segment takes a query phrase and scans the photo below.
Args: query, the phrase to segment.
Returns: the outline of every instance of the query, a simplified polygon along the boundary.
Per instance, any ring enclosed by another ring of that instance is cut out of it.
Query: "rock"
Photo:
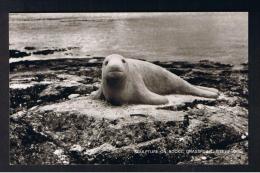
[[[14,109],[15,112],[12,113],[14,113],[20,111],[19,107],[24,108],[29,108],[34,106],[37,105],[38,94],[45,89],[47,85],[43,84],[34,83],[26,84],[17,84],[13,83],[15,84],[10,84],[10,107]]]
[[[74,91],[80,94],[89,94],[93,91],[98,89],[98,87],[94,85],[86,84],[88,85],[81,85]]]
[[[105,143],[106,144],[102,144],[101,146],[91,149],[88,150],[84,152],[84,155],[93,156],[93,155],[97,155],[97,153],[107,152],[111,151],[110,152],[115,150],[116,148],[109,144]]]
[[[71,99],[81,96],[78,94],[72,94],[67,97],[70,99]]]
[[[67,47],[68,50],[76,49],[80,49],[80,47]]]
[[[30,56],[32,54],[29,53],[17,50],[11,50],[13,49],[9,50],[10,57],[13,58],[21,58],[26,56]]]
[[[70,149],[69,151],[72,152],[82,152],[83,150],[83,148],[79,145],[73,145]]]
[[[64,151],[61,149],[57,149],[59,150],[55,150],[54,153],[56,155],[61,155]]]
[[[52,54],[56,51],[52,50],[39,50],[41,51],[37,51],[33,52],[33,54],[38,55],[45,55]]]
[[[54,153],[58,158],[60,163],[64,164],[65,165],[69,164],[70,163],[68,158],[65,154],[64,156],[64,150],[62,149],[58,149],[54,151]]]
[[[238,68],[228,65],[206,61],[194,63],[182,62],[155,62],[159,65],[179,74],[180,76],[194,84],[218,88],[221,96],[217,99],[209,99],[185,95],[173,95],[167,96],[170,101],[167,105],[133,105],[113,106],[103,100],[93,100],[88,94],[97,90],[100,85],[102,58],[96,57],[90,62],[86,59],[65,59],[38,61],[15,62],[10,64],[10,163],[28,165],[51,164],[146,164],[150,163],[157,164],[248,164],[248,114],[247,65]],[[74,97],[70,100],[66,99]]]
[[[203,109],[205,107],[201,104],[198,104],[196,107],[199,109]]]
[[[56,52],[60,52],[65,51],[67,50],[63,48],[59,49],[49,49],[34,51],[33,54],[38,55],[45,55],[52,54]]]
[[[32,87],[33,87],[33,84],[19,84],[13,83],[15,84],[11,84],[10,87],[11,89],[15,89],[22,90]]]
[[[23,111],[20,111],[16,113],[11,115],[10,118],[15,121],[19,121],[19,119],[20,119],[24,116],[26,115],[26,111],[22,110]]]
[[[71,112],[75,111],[80,114],[89,115],[102,119],[102,118],[113,119],[130,117],[130,115],[137,114],[149,115],[154,117],[156,119],[164,119],[168,120],[173,119],[179,119],[178,116],[174,116],[173,114],[181,114],[183,113],[178,111],[174,112],[163,110],[161,106],[151,105],[126,105],[118,107],[113,106],[103,101],[90,99],[92,97],[86,96],[87,97],[82,97],[75,99],[71,101],[64,102],[53,105],[49,105],[41,107],[38,111],[44,111],[67,112]],[[170,101],[168,105],[174,104],[175,106],[182,105],[184,101],[189,102],[187,101],[192,101],[198,99],[199,97],[180,95],[170,95],[172,96],[167,96]],[[180,119],[184,117],[180,115]],[[205,98],[200,98],[203,99]]]
[[[201,160],[207,160],[207,157],[203,156],[202,155]]]
[[[39,92],[39,97],[44,100],[53,101],[62,99],[66,98],[70,95],[75,92],[80,84],[81,83],[73,82],[74,81],[67,82],[66,80],[61,83],[57,83],[52,85],[50,85],[44,90],[40,93]]]
[[[91,59],[87,62],[91,63],[95,63],[99,60],[95,59]]]
[[[205,124],[201,123],[194,126],[192,121],[187,123],[183,111],[171,111],[159,109],[154,105],[126,105],[119,107],[112,106],[103,101],[93,100],[89,97],[81,97],[59,103],[34,108],[24,119],[27,123],[32,123],[33,129],[42,129],[42,133],[49,138],[55,141],[63,141],[61,145],[69,149],[69,157],[72,163],[145,163],[143,162],[152,156],[148,152],[143,155],[137,155],[136,150],[150,151],[151,149],[155,150],[157,156],[164,157],[164,161],[168,163],[175,163],[190,158],[189,154],[181,156],[180,153],[175,153],[175,159],[171,160],[167,153],[160,155],[161,151],[170,149],[173,145],[175,149],[186,150],[192,148],[222,148],[240,139],[240,133],[233,128],[226,126],[214,119],[214,123],[209,121]],[[168,97],[173,101],[176,106],[183,104],[183,99],[187,102],[189,96],[172,95]],[[193,127],[193,130],[187,132],[187,128]],[[186,138],[179,137],[186,133]],[[155,148],[153,141],[158,141]],[[197,97],[189,101],[199,100]],[[75,145],[75,142],[80,142],[80,145]],[[177,145],[181,138],[182,143]],[[132,159],[138,156],[139,160]],[[156,163],[157,159],[153,161],[148,162]],[[121,159],[126,156],[128,159]],[[49,133],[45,133],[48,128]],[[83,149],[86,152],[82,153]]]
[[[36,48],[32,46],[28,46],[23,48],[26,50],[35,50]]]
[[[246,135],[242,135],[241,138],[243,140],[247,138],[247,136]]]

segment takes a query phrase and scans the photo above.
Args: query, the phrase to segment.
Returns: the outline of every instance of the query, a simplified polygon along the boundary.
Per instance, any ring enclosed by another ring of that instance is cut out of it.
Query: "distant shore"
[[[75,56],[69,51],[79,49],[79,47],[56,48],[50,48],[38,49],[32,46],[28,46],[23,48],[23,50],[14,49],[10,49],[9,52],[9,63],[11,63],[23,61],[39,61],[43,60],[45,61],[63,59],[101,59],[105,57],[101,56],[93,56],[89,54],[84,56]],[[158,58],[158,60],[154,60],[150,62],[157,62],[155,61],[162,62],[174,62],[172,61],[187,62],[184,60],[176,60],[176,56],[175,58],[172,58],[172,60],[166,60],[162,58]],[[248,64],[248,60],[243,61],[245,62],[232,64],[226,63],[222,63],[224,64],[228,64],[232,66],[241,66]],[[189,63],[194,63],[202,61],[211,61],[207,59],[201,59],[203,60],[192,61]],[[220,64],[219,59],[216,59],[215,63]],[[140,59],[142,60],[149,61],[149,60],[142,58]]]

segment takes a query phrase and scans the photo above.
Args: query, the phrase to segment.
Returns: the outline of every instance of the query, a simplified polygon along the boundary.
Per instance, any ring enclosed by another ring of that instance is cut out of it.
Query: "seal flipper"
[[[138,101],[135,101],[141,104],[159,105],[163,104],[167,104],[169,102],[167,98],[167,97],[160,95],[157,94],[152,92],[147,88],[143,82],[140,82],[138,85],[139,89],[136,91],[141,91],[137,93],[139,98],[138,97]]]
[[[167,104],[169,101],[168,100],[165,96],[159,95],[148,90],[146,91],[145,91],[141,93],[141,97],[140,102],[144,104],[156,105]]]
[[[188,83],[186,83],[183,87],[183,93],[181,94],[188,94],[192,95],[197,96],[208,98],[216,98],[220,95],[218,94],[220,93],[211,91],[208,89],[203,88],[205,87],[199,87],[192,85]]]
[[[200,86],[195,86],[201,89],[207,90],[212,92],[220,94],[219,93],[219,91],[217,89],[213,88]]]
[[[102,90],[102,87],[101,87],[96,91],[92,92],[91,95],[93,99],[105,99],[105,97]]]

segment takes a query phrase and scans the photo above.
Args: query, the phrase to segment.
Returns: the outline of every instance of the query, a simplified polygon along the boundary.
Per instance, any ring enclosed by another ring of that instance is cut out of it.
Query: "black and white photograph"
[[[85,12],[61,13],[9,13],[9,101],[10,105],[9,132],[9,165],[71,165],[92,164],[96,165],[109,164],[162,164],[185,165],[249,165],[248,152],[249,148],[248,111],[248,12],[95,12],[97,13]]]

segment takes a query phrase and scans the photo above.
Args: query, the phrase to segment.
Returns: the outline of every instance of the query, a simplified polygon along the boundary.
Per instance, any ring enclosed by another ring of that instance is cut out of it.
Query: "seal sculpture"
[[[144,61],[134,59],[124,58],[122,55],[113,54],[106,57],[102,65],[102,76],[101,87],[94,94],[94,98],[98,99],[102,99],[102,98],[115,105],[130,104],[148,104],[155,105],[164,104],[168,103],[168,98],[164,95],[175,94],[180,94],[191,95],[210,98],[217,98],[219,94],[217,89],[193,85],[184,80],[178,76],[163,68],[157,65]]]

